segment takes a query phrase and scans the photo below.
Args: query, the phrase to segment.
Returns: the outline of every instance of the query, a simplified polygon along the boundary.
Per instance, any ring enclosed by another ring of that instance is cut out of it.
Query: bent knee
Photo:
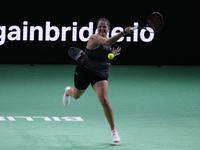
[[[74,99],[77,99],[81,97],[81,95],[86,91],[84,90],[78,90],[78,89],[74,87],[74,90],[72,95]]]
[[[74,95],[73,98],[75,99],[79,99],[81,97],[78,95]]]

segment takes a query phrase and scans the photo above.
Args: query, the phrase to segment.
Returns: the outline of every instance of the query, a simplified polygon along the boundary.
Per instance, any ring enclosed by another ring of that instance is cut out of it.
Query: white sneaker
[[[70,96],[66,96],[66,94],[65,94],[67,90],[71,89],[72,88],[68,86],[65,88],[65,92],[63,96],[63,104],[65,107],[69,105],[70,103]]]
[[[121,139],[120,139],[118,134],[116,130],[115,129],[111,131],[111,135],[113,139],[113,142],[116,143],[121,141]]]

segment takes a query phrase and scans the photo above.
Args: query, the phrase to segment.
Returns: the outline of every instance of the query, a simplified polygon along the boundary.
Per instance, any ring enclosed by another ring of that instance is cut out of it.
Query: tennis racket
[[[139,28],[142,29],[144,29],[151,33],[156,33],[160,31],[160,29],[161,31],[164,25],[164,20],[162,14],[158,12],[154,12],[152,13],[151,13],[143,23],[137,27],[133,27],[129,29],[134,30],[135,30]]]

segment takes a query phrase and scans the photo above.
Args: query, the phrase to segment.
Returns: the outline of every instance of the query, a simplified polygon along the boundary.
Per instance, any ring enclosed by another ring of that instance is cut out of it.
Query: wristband
[[[123,34],[124,37],[126,34],[125,29],[122,29],[124,30],[120,32]]]

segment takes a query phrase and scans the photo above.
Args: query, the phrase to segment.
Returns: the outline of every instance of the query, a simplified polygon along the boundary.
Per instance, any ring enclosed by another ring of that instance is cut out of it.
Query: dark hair
[[[110,23],[108,19],[104,18],[99,18],[101,19],[97,20],[97,26],[100,21],[104,21],[108,23],[107,24],[110,28]]]

